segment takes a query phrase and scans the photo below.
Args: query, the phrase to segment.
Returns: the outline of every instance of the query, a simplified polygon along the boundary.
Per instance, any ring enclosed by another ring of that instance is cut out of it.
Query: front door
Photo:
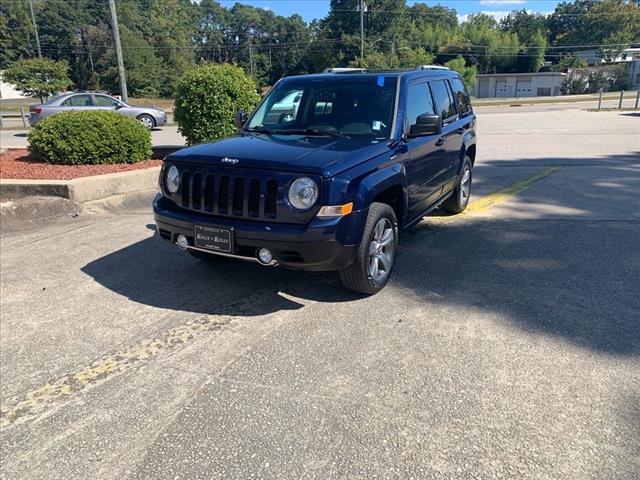
[[[445,143],[439,134],[413,137],[408,136],[406,141],[407,151],[404,162],[406,171],[409,201],[408,221],[413,220],[431,205],[439,196],[440,190],[439,177],[446,162]],[[409,84],[406,105],[405,134],[409,134],[411,126],[416,123],[418,115],[435,113],[433,102],[427,82]]]

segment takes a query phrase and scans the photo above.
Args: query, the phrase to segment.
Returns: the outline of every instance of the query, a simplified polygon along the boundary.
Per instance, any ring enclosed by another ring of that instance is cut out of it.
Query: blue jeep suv
[[[462,212],[468,204],[476,149],[476,119],[460,75],[443,67],[424,66],[408,71],[378,71],[358,70],[289,77],[278,81],[250,117],[240,111],[235,118],[240,130],[236,136],[183,149],[165,157],[160,178],[161,191],[152,203],[159,235],[199,259],[211,260],[223,255],[267,265],[315,271],[338,271],[344,287],[367,294],[378,292],[388,281],[396,259],[399,228],[409,227],[439,206],[452,213]]]

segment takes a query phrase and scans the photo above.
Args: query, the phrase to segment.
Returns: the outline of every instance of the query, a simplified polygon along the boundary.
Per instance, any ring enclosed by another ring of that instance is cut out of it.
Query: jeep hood
[[[186,162],[231,166],[242,168],[271,169],[280,171],[314,173],[327,177],[335,175],[358,164],[384,153],[389,149],[386,139],[376,142],[368,138],[352,138],[338,139],[326,136],[240,134],[220,141],[201,144],[180,150],[169,155],[165,161]]]

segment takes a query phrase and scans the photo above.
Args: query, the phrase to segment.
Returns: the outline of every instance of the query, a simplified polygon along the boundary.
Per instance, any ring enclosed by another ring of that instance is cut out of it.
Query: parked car
[[[43,104],[36,104],[30,105],[30,112],[29,121],[31,126],[35,126],[41,119],[60,112],[74,110],[112,110],[127,116],[138,120],[149,130],[159,126],[165,125],[167,121],[167,114],[162,110],[154,108],[132,106],[122,101],[108,95],[102,93],[90,92],[79,92],[77,93],[68,93],[56,97]]]
[[[399,228],[410,227],[440,205],[448,212],[461,213],[467,206],[471,191],[472,171],[476,155],[476,120],[466,88],[458,74],[447,69],[424,66],[412,71],[342,71],[281,79],[249,118],[241,113],[236,117],[240,130],[236,136],[183,149],[165,157],[160,178],[161,191],[152,203],[159,236],[200,259],[215,260],[219,255],[258,262],[263,265],[316,271],[337,270],[345,288],[371,295],[383,288],[390,278],[397,256]]]

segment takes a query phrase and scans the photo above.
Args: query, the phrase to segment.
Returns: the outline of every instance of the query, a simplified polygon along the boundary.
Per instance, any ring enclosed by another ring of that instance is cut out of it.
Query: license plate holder
[[[196,225],[194,227],[194,246],[198,248],[202,248],[207,250],[216,251],[227,253],[231,253],[233,249],[233,230],[228,228],[208,227]]]

